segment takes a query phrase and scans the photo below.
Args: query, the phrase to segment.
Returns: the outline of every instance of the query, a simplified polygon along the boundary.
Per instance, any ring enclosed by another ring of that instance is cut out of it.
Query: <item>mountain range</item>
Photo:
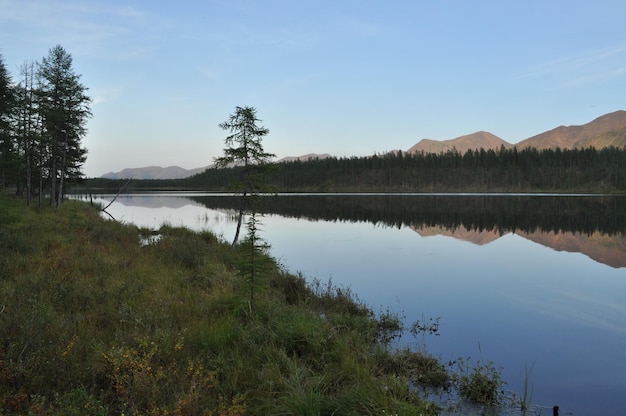
[[[536,148],[540,150],[553,148],[569,149],[591,147],[599,149],[612,146],[623,148],[626,144],[626,111],[620,110],[599,117],[586,124],[570,126],[561,126],[521,141],[516,144],[512,144],[488,132],[482,131],[448,140],[439,141],[428,139],[423,139],[406,151],[412,153],[422,152],[429,153],[440,153],[455,149],[461,153],[471,149],[478,150],[482,148],[486,150],[515,147],[519,149]]]
[[[110,172],[101,176],[102,178],[113,179],[182,179],[205,171],[209,166],[193,169],[187,169],[177,166],[162,167],[156,166],[147,166],[149,167],[133,168],[127,168],[117,172]]]
[[[462,154],[469,150],[510,148],[515,146],[519,149],[536,148],[540,150],[552,148],[570,149],[592,147],[599,149],[612,146],[622,148],[626,146],[626,111],[619,110],[599,117],[583,125],[561,126],[513,144],[489,132],[481,131],[448,140],[442,140],[422,139],[405,152],[410,153],[443,153],[455,149]],[[102,175],[103,178],[116,179],[178,179],[188,177],[202,172],[212,166],[207,166],[190,170],[175,166],[166,167],[150,166],[138,168],[130,168],[117,172],[112,172]],[[295,157],[285,157],[277,162],[284,162],[298,160],[308,160],[312,158],[324,159],[332,155],[311,153]]]
[[[162,167],[156,166],[152,166],[136,168],[127,168],[117,172],[109,172],[101,176],[102,178],[113,179],[180,179],[192,176],[196,174],[201,173],[213,166],[208,164],[208,166],[192,169],[187,169],[177,166]],[[286,162],[300,160],[304,161],[316,158],[322,159],[331,157],[331,154],[320,154],[310,153],[305,155],[295,157],[291,156],[280,159],[278,162]]]

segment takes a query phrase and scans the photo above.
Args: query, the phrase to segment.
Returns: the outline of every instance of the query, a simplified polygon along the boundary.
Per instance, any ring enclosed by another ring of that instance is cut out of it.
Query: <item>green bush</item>
[[[465,359],[460,358],[458,361],[459,372],[458,377],[458,392],[460,397],[472,403],[482,405],[496,405],[499,403],[503,385],[504,384],[501,378],[501,371],[495,367],[492,362],[484,363],[477,361],[475,365],[471,366],[469,358]]]

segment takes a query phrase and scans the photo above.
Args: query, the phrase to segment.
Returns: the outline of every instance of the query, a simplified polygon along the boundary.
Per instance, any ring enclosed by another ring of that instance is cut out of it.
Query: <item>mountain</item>
[[[417,153],[421,152],[430,153],[440,153],[455,149],[461,153],[465,153],[468,149],[476,150],[482,148],[486,150],[491,149],[497,150],[503,146],[506,148],[513,145],[496,136],[488,132],[480,131],[475,133],[458,137],[454,139],[439,141],[427,139],[423,139],[408,150],[407,153]]]
[[[299,161],[305,161],[313,159],[324,159],[332,157],[330,154],[325,153],[323,154],[310,153],[305,155],[293,157],[294,156],[288,156],[278,160],[277,162],[279,163],[284,162],[289,162],[298,160]]]
[[[598,149],[609,147],[615,147],[622,148],[626,147],[626,127],[616,131],[612,131],[588,138],[582,140],[577,143],[578,147],[594,147]]]
[[[209,168],[208,166],[189,170],[176,166],[163,167],[155,166],[147,166],[149,167],[133,168],[127,168],[117,172],[110,172],[101,176],[102,178],[113,179],[179,179],[191,176],[204,171]]]
[[[626,146],[626,111],[619,110],[614,112],[601,116],[586,124],[570,126],[560,126],[522,141],[514,145],[490,133],[482,131],[453,139],[440,141],[428,139],[423,139],[409,149],[407,153],[440,153],[455,149],[462,153],[470,149],[499,149],[502,145],[506,148],[514,146],[521,150],[528,147],[536,148],[540,150],[559,147],[565,149],[592,147],[600,149],[612,146],[622,148]]]
[[[192,176],[196,174],[201,173],[213,166],[211,165],[193,169],[185,169],[178,166],[161,167],[157,166],[152,166],[136,168],[127,168],[117,172],[110,172],[101,176],[102,178],[113,179],[180,179]],[[310,153],[305,155],[293,157],[285,157],[276,162],[286,162],[298,160],[304,161],[316,158],[323,159],[333,156],[325,153],[321,154]]]
[[[620,147],[626,146],[626,111],[621,110],[601,116],[586,124],[570,126],[560,126],[517,143],[516,147],[523,149],[529,147],[537,148],[539,150],[559,147],[563,149],[569,149],[595,146],[597,149],[613,145]]]

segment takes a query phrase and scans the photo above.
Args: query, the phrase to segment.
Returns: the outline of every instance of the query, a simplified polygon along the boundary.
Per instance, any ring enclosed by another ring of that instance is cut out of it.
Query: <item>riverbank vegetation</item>
[[[97,210],[82,202],[66,201],[58,209],[27,207],[23,201],[0,196],[0,400],[1,414],[64,415],[327,415],[436,414],[439,406],[425,398],[427,389],[453,389],[465,398],[488,398],[483,404],[493,404],[503,384],[493,366],[455,367],[453,363],[443,364],[423,350],[394,349],[394,340],[403,330],[403,320],[392,312],[375,313],[347,288],[307,281],[303,276],[289,274],[260,249],[255,253],[255,281],[249,280],[249,242],[244,240],[233,249],[210,233],[163,226],[155,236],[151,231],[102,219]],[[418,323],[412,327],[436,332],[437,327]],[[254,289],[254,309],[251,304],[250,290]]]
[[[533,148],[520,150],[516,148],[502,148],[497,151],[484,149],[462,153],[455,150],[439,154],[394,152],[366,157],[331,158],[275,163],[264,175],[265,182],[278,192],[571,192],[626,192],[626,150],[613,147],[600,149],[590,148],[565,150],[559,149],[538,150]],[[209,169],[203,173],[185,179],[171,180],[135,180],[131,185],[131,189],[181,189],[211,191],[226,191],[230,183],[240,175],[241,166],[225,169]],[[116,188],[124,182],[98,178],[87,180],[87,186],[93,188]]]

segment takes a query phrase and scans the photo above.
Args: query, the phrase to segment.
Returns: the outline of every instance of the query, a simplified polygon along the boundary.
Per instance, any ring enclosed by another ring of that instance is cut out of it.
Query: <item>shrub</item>
[[[504,383],[501,378],[501,373],[499,369],[495,368],[492,362],[482,364],[478,360],[474,366],[470,366],[470,358],[465,359],[459,358],[458,363],[459,372],[458,377],[458,392],[460,397],[475,404],[484,405],[495,405],[499,403],[502,390],[501,390]]]

